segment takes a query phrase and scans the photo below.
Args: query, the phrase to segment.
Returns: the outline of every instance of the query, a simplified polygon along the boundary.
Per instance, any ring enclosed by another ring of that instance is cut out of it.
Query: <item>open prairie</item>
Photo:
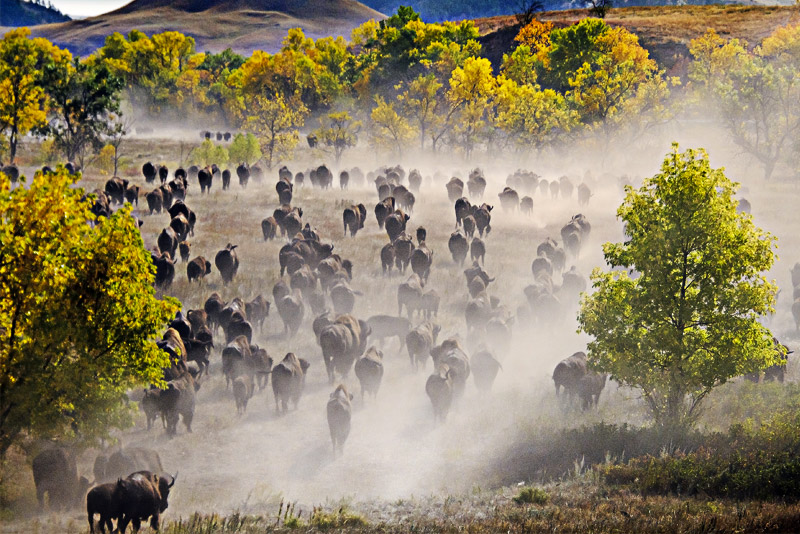
[[[593,268],[603,266],[602,243],[624,238],[615,212],[623,197],[621,182],[654,174],[669,146],[664,142],[635,164],[623,153],[603,171],[581,154],[563,154],[563,158],[526,162],[525,167],[551,182],[567,175],[574,186],[585,182],[593,191],[589,204],[581,207],[575,194],[519,190],[533,199],[533,214],[503,209],[497,197],[518,165],[510,161],[463,162],[409,157],[401,162],[405,173],[418,168],[423,178],[406,231],[411,235],[424,226],[434,262],[425,289],[435,288],[442,300],[434,322],[442,327],[437,341],[458,338],[470,356],[486,347],[503,366],[490,392],[478,390],[470,376],[463,397],[455,402],[446,421],[437,425],[424,387],[433,364],[414,373],[405,350],[392,338],[382,345],[384,374],[378,397],[362,400],[356,376],[336,377],[354,393],[351,433],[339,458],[333,456],[324,409],[334,385],[330,385],[311,323],[315,316],[307,306],[298,336],[288,340],[274,302],[262,331],[255,329],[252,343],[266,349],[276,365],[288,351],[311,362],[299,407],[278,416],[271,387],[255,392],[244,415],[237,415],[233,394],[222,375],[220,353],[226,342],[218,332],[209,375],[200,380],[192,434],[181,423],[174,439],[167,436],[159,421],[148,431],[142,413],[134,429],[116,434],[118,445],[155,448],[168,472],[180,474],[165,518],[172,520],[198,513],[275,515],[282,502],[296,503],[292,513],[308,517],[315,506],[352,509],[372,523],[399,529],[406,519],[438,530],[455,513],[462,520],[497,529],[503,514],[516,514],[511,498],[516,483],[573,480],[563,488],[548,486],[556,504],[594,506],[597,488],[581,474],[585,457],[570,449],[557,449],[547,441],[559,431],[607,421],[642,424],[647,412],[634,391],[607,384],[596,410],[583,411],[556,399],[551,374],[558,361],[586,348],[587,337],[576,333],[577,297],[562,300],[554,316],[544,321],[531,318],[523,289],[534,281],[531,269],[538,244],[549,237],[561,241],[560,228],[579,212],[592,224],[590,237],[566,263],[587,278]],[[227,303],[237,296],[248,301],[260,294],[272,302],[272,288],[281,277],[277,254],[289,239],[263,240],[260,222],[279,206],[276,190],[277,168],[242,188],[234,175],[230,189],[224,191],[216,178],[209,194],[201,194],[196,179],[190,180],[185,203],[198,215],[190,252],[211,259],[229,243],[237,245],[240,268],[232,283],[224,285],[216,268],[201,282],[188,283],[185,263],[177,263],[174,283],[162,293],[180,299],[184,312],[202,307],[211,292],[218,292]],[[352,178],[347,189],[339,188],[339,171],[357,166],[366,173],[396,161],[378,161],[365,151],[346,155],[339,167],[331,166],[335,180],[329,190],[310,186],[307,171],[324,161],[304,152],[289,169],[306,174],[305,186],[295,184],[292,205],[303,208],[303,217],[340,256],[353,262],[351,287],[357,292],[353,314],[362,320],[378,314],[397,315],[397,288],[412,272],[382,274],[380,254],[389,237],[379,228],[372,210],[379,199],[373,182]],[[488,183],[483,197],[470,200],[492,204],[491,231],[486,237],[485,271],[496,280],[487,287],[513,321],[508,340],[467,333],[464,311],[469,300],[463,267],[452,260],[447,241],[456,227],[454,210],[444,185],[454,175],[465,179],[479,165]],[[741,182],[757,225],[777,236],[780,258],[770,275],[783,287],[790,287],[789,268],[800,255],[800,213],[794,209],[796,185],[777,181],[766,183],[720,144],[711,153],[714,165],[729,164],[729,175]],[[17,471],[18,519],[4,524],[2,530],[21,532],[53,525],[75,532],[85,528],[83,513],[36,516],[30,471]],[[171,174],[180,164],[177,140],[134,137],[126,150],[135,157],[126,178],[149,191],[139,170],[147,160],[167,165]],[[737,419],[724,409],[746,384],[733,384],[715,393],[703,427],[722,430]],[[142,220],[141,232],[146,248],[154,250],[159,232],[170,223],[167,213],[148,215],[143,194],[132,213]],[[791,349],[798,345],[788,299],[782,295],[770,327]],[[365,227],[353,238],[343,233],[342,208],[360,202],[369,208]],[[89,191],[102,187],[107,179],[90,170],[77,185]],[[96,450],[82,454],[79,471],[90,475]],[[798,379],[796,360],[790,356],[787,383]],[[688,510],[680,521],[692,522],[707,510]],[[573,516],[576,525],[591,525],[598,517]],[[795,516],[792,507],[758,513]],[[661,503],[667,516],[678,503],[668,500]],[[718,509],[721,519],[734,509]],[[416,314],[413,327],[423,320]]]

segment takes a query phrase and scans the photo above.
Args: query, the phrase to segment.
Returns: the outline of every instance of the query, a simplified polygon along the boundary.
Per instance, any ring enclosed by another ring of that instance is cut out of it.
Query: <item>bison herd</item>
[[[423,382],[436,425],[444,423],[467,389],[470,375],[478,392],[490,391],[511,348],[513,329],[550,328],[575,307],[588,282],[576,265],[591,235],[592,227],[583,213],[564,216],[559,241],[549,236],[536,245],[529,283],[520,291],[524,304],[512,309],[488,289],[504,274],[486,271],[486,254],[493,251],[492,217],[530,217],[534,211],[534,195],[546,199],[571,198],[576,190],[579,206],[587,206],[593,194],[586,183],[573,184],[569,177],[548,181],[527,170],[511,174],[498,195],[499,213],[484,198],[488,183],[480,168],[470,172],[466,183],[460,178],[428,177],[441,182],[455,214],[455,226],[447,215],[448,248],[452,264],[438,252],[445,246],[414,221],[424,179],[418,170],[405,171],[402,167],[382,167],[366,174],[356,167],[339,173],[340,190],[368,184],[377,196],[353,201],[340,201],[343,237],[348,243],[367,243],[366,226],[384,242],[372,257],[373,265],[357,265],[358,269],[379,271],[391,295],[392,314],[396,294],[397,314],[358,315],[356,302],[363,295],[354,279],[354,261],[339,254],[333,242],[321,235],[301,206],[296,205],[299,188],[313,187],[325,192],[333,186],[334,173],[324,165],[294,174],[286,166],[279,169],[275,191],[277,207],[260,222],[263,241],[283,240],[273,261],[281,273],[271,290],[271,302],[261,294],[223,299],[219,292],[203,293],[203,306],[178,312],[157,344],[170,358],[161,383],[141,391],[138,399],[149,431],[158,420],[169,436],[176,436],[180,420],[190,433],[200,387],[218,368],[237,414],[244,415],[253,396],[271,386],[276,415],[282,416],[301,401],[310,367],[323,364],[331,392],[325,408],[334,458],[342,454],[351,429],[359,426],[348,381],[352,370],[360,387],[361,404],[378,396],[385,372],[384,345],[394,342],[408,354],[410,373],[433,367]],[[234,292],[241,262],[234,243],[193,257],[189,238],[203,229],[188,202],[190,190],[199,186],[199,195],[208,194],[217,179],[225,190],[230,186],[231,170],[215,167],[176,169],[170,181],[168,168],[147,162],[142,168],[145,184],[161,183],[145,195],[148,215],[169,214],[169,223],[149,242],[155,271],[155,287],[165,293],[171,291],[178,259],[185,263],[188,283],[198,291],[218,280],[228,290]],[[158,456],[146,450],[127,450],[95,461],[95,485],[86,498],[91,529],[98,514],[101,532],[115,520],[122,533],[131,522],[135,530],[147,518],[156,529],[176,477],[165,477]],[[85,494],[89,481],[78,477],[73,458],[61,448],[40,453],[32,464],[40,503],[47,492],[52,506],[73,506]],[[556,365],[551,377],[566,410],[577,400],[583,410],[596,407],[608,377],[589,368],[584,352],[577,352]],[[283,339],[293,346],[301,331],[314,339],[318,356],[302,354],[300,345],[274,360],[267,345],[258,343],[273,305],[283,327]],[[137,203],[141,187],[115,176],[93,195],[93,212],[108,216],[115,205]],[[438,320],[443,294],[449,302],[461,302],[465,338]],[[265,177],[260,168],[240,165],[234,170],[242,188]],[[455,298],[452,289],[432,282],[432,271],[448,268],[459,289]],[[795,290],[795,316],[800,326],[800,298]],[[800,288],[800,263],[791,274]],[[421,380],[416,395],[424,394]]]

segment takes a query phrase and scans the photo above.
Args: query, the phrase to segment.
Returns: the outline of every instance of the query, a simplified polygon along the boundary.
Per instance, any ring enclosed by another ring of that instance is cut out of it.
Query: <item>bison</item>
[[[370,393],[374,399],[379,390],[383,374],[383,353],[374,347],[370,347],[361,359],[356,361],[354,368],[355,374],[359,381],[361,389],[362,404],[366,393]]]
[[[466,237],[459,231],[455,231],[450,236],[448,243],[448,247],[451,253],[454,262],[462,266],[469,250],[469,246]]]
[[[405,342],[411,364],[415,371],[422,365],[424,367],[430,353],[431,348],[435,345],[438,335],[441,329],[440,325],[435,325],[428,321],[421,324],[406,334]]]
[[[89,484],[85,477],[78,477],[76,462],[72,454],[63,448],[59,447],[44,450],[35,456],[32,463],[32,468],[37,497],[40,509],[44,509],[45,495],[48,496],[50,508],[55,509],[69,510],[77,506],[88,488]]]
[[[342,453],[343,446],[350,432],[351,424],[351,403],[353,396],[349,393],[344,385],[339,385],[331,395],[327,405],[327,417],[332,443],[334,456]]]
[[[453,376],[453,372],[449,369],[447,365],[441,365],[427,380],[425,390],[433,406],[434,418],[434,423],[444,422],[451,407],[454,393]]]
[[[168,508],[168,499],[171,489],[174,485],[176,477],[166,477],[153,474],[147,471],[141,471],[132,474],[124,479],[119,479],[114,494],[114,499],[119,505],[120,518],[118,522],[118,530],[120,534],[125,534],[128,524],[132,523],[134,531],[138,532],[142,521],[149,517],[151,527],[155,530],[159,529],[160,515]]]
[[[187,266],[187,278],[190,283],[195,280],[199,281],[207,275],[211,273],[211,262],[207,260],[202,256],[198,256],[189,262]]]
[[[232,281],[238,270],[239,266],[239,261],[235,250],[238,246],[228,243],[225,249],[219,251],[215,257],[215,264],[222,277],[223,283],[226,285]]]
[[[288,353],[283,360],[272,369],[272,387],[275,400],[276,412],[287,412],[290,400],[296,409],[305,385],[305,375],[310,365],[306,360],[296,357],[294,353]]]

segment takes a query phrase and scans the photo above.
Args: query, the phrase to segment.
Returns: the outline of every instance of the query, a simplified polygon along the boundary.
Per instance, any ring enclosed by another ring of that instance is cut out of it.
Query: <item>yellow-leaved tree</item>
[[[34,128],[44,126],[47,118],[47,96],[42,80],[46,66],[54,62],[69,62],[71,57],[68,51],[61,50],[42,38],[30,39],[30,31],[26,28],[19,28],[7,32],[0,41],[0,133],[4,133],[8,140],[10,161],[14,162],[19,139]]]
[[[9,180],[0,173],[0,333],[0,458],[23,433],[37,437],[68,439],[87,443],[109,435],[110,430],[132,424],[132,414],[125,401],[127,390],[139,384],[160,383],[169,355],[157,347],[155,340],[180,306],[175,299],[157,300],[154,288],[154,267],[129,208],[123,208],[109,218],[96,219],[91,211],[92,197],[85,198],[82,190],[73,186],[78,178],[60,168],[55,174],[38,173],[28,187],[11,188]]]

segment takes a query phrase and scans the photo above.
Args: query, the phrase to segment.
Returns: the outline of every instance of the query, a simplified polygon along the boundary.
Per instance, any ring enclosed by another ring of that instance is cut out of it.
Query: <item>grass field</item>
[[[640,425],[648,420],[636,392],[609,384],[596,411],[569,410],[556,402],[550,377],[555,363],[586,345],[586,337],[575,333],[577,302],[565,302],[561,323],[547,330],[518,320],[508,353],[496,354],[504,366],[490,394],[480,393],[471,383],[444,425],[435,426],[423,385],[432,367],[415,374],[394,340],[384,347],[386,373],[378,399],[361,403],[354,375],[344,380],[355,393],[353,428],[341,458],[333,459],[324,411],[331,388],[311,328],[309,311],[297,339],[287,340],[274,306],[264,330],[253,337],[278,362],[288,350],[312,362],[305,393],[298,409],[283,417],[275,415],[271,389],[257,393],[244,416],[237,416],[232,397],[220,373],[219,348],[212,358],[211,374],[199,391],[193,434],[180,425],[177,437],[170,440],[159,426],[147,432],[142,414],[135,428],[115,434],[121,445],[156,448],[168,472],[181,472],[165,517],[167,533],[238,532],[347,529],[364,532],[473,532],[557,530],[568,532],[634,532],[787,531],[800,520],[797,504],[723,501],[703,497],[646,497],[604,484],[590,465],[632,454],[632,445],[621,444],[621,451],[559,442],[562,431],[605,423]],[[655,171],[668,146],[657,145],[650,154],[638,154],[638,165],[623,158],[602,171],[582,154],[526,163],[549,181],[567,173],[576,184],[587,179],[594,194],[588,207],[579,207],[576,198],[555,198],[534,193],[534,216],[502,211],[496,196],[518,163],[510,160],[463,163],[445,158],[408,157],[405,169],[420,168],[425,179],[409,224],[410,234],[420,225],[426,227],[435,261],[429,283],[441,296],[439,341],[457,335],[473,353],[483,341],[467,337],[463,310],[468,298],[462,268],[452,261],[446,243],[456,221],[443,184],[455,173],[465,178],[469,168],[481,163],[489,182],[484,201],[495,204],[485,269],[498,279],[488,289],[513,314],[525,301],[522,289],[532,281],[530,266],[537,244],[549,236],[559,238],[559,228],[580,210],[592,221],[592,239],[571,262],[585,275],[602,263],[601,243],[623,237],[614,215],[622,197],[618,179],[624,174],[637,178]],[[279,277],[278,252],[285,240],[263,241],[259,222],[277,207],[276,169],[262,182],[223,191],[217,182],[209,195],[201,196],[197,184],[191,184],[186,202],[198,215],[191,255],[210,258],[228,242],[237,244],[241,266],[233,285],[223,286],[216,270],[201,284],[188,284],[184,264],[178,264],[175,283],[167,293],[181,299],[185,310],[200,307],[211,291],[219,291],[225,300],[262,294],[271,301],[271,289]],[[335,179],[333,189],[324,192],[308,187],[297,190],[293,204],[304,208],[304,217],[341,256],[354,262],[353,288],[359,291],[354,314],[362,319],[378,313],[396,314],[396,289],[405,276],[381,274],[379,250],[388,240],[371,213],[377,198],[374,187],[365,183],[341,191]],[[771,273],[785,288],[794,259],[800,258],[800,214],[795,209],[796,185],[780,182],[764,183],[728,150],[712,152],[713,163],[729,165],[734,176],[744,182],[756,222],[779,237],[781,259]],[[57,531],[82,533],[88,527],[82,512],[37,514],[28,460],[17,451],[2,469],[4,516],[0,530],[10,532]],[[701,426],[708,430],[726,429],[731,423],[764,416],[785,397],[782,389],[735,383],[711,396]],[[180,149],[176,136],[158,139],[132,138],[127,149],[133,160],[129,178],[144,187],[138,168],[148,159],[177,168]],[[342,236],[341,206],[360,202],[369,207],[368,223],[355,239]],[[797,348],[789,300],[782,298],[771,324],[784,343]],[[147,216],[143,197],[136,214],[143,219],[142,234],[148,249],[169,220],[167,214]],[[348,155],[342,167],[361,166],[365,171],[392,163],[362,150]],[[513,501],[525,486],[540,483],[547,495],[531,493],[539,504]],[[79,185],[89,190],[102,186],[106,179],[90,168]],[[322,161],[302,151],[290,168],[296,173]],[[80,456],[80,471],[89,475],[96,449]],[[795,358],[790,359],[789,382],[796,382],[799,375]],[[30,161],[36,146],[26,145],[23,157]]]

